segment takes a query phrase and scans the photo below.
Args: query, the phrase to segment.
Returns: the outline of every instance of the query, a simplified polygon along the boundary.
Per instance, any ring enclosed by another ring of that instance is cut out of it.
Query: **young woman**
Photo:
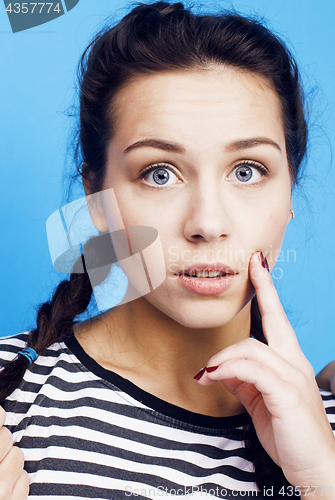
[[[77,152],[86,195],[102,194],[89,207],[94,224],[101,234],[113,234],[121,218],[131,244],[131,227],[153,227],[159,235],[163,253],[142,254],[151,291],[143,296],[136,277],[114,248],[130,282],[124,303],[84,322],[73,322],[87,308],[92,296],[89,261],[98,247],[88,240],[69,280],[61,282],[51,300],[40,307],[35,331],[1,340],[1,357],[7,363],[1,374],[1,398],[7,417],[1,431],[0,498],[25,498],[30,483],[30,498],[109,498],[205,495],[221,498],[252,496],[330,498],[335,492],[335,440],[333,435],[335,399],[328,393],[319,394],[312,368],[301,351],[274,288],[270,273],[292,213],[291,197],[306,150],[307,132],[297,65],[282,42],[260,24],[230,12],[220,16],[196,16],[179,4],[158,3],[137,5],[117,26],[101,31],[82,56],[80,83],[80,132]],[[163,263],[166,278],[159,287],[152,284]],[[104,281],[111,267],[106,265],[99,281]],[[8,430],[14,433],[14,448]]]

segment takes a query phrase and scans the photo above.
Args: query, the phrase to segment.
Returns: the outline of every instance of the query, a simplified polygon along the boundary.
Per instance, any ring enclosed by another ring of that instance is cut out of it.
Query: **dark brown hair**
[[[261,23],[230,11],[217,15],[196,15],[179,3],[157,2],[150,4],[139,4],[114,27],[107,27],[98,33],[81,58],[79,69],[80,107],[80,125],[75,157],[79,174],[84,177],[92,192],[100,192],[105,175],[107,146],[113,135],[113,99],[121,88],[133,77],[171,70],[208,67],[212,63],[243,69],[266,77],[279,96],[281,102],[288,162],[293,186],[299,180],[301,164],[306,152],[307,134],[303,97],[297,64],[284,43]],[[47,347],[67,334],[75,318],[87,308],[92,294],[92,287],[85,267],[85,273],[72,273],[69,279],[59,284],[51,300],[41,305],[37,317],[37,326],[29,335],[28,346],[33,348],[41,355]],[[281,470],[271,459],[260,444],[252,426],[246,435],[247,447],[255,466],[256,483],[260,489],[266,486],[280,486],[288,484]],[[6,365],[0,376],[0,397],[3,401],[19,384],[29,363],[21,356]],[[251,325],[251,334],[260,341],[265,342],[257,301],[254,297],[252,302]],[[85,256],[90,244],[88,240],[84,249]]]

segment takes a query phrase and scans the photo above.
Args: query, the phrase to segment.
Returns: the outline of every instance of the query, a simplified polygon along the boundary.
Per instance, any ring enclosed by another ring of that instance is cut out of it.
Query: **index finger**
[[[259,307],[262,318],[262,323],[264,334],[270,347],[279,351],[284,346],[286,353],[288,345],[296,349],[299,345],[292,327],[288,320],[273,283],[270,272],[262,265],[262,252],[256,252],[251,256],[249,264],[249,274],[251,281],[255,288]]]

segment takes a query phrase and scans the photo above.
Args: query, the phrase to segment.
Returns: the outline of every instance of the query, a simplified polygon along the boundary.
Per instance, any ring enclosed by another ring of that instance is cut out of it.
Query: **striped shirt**
[[[88,356],[72,334],[68,339],[54,344],[27,370],[19,386],[2,404],[7,413],[5,424],[13,434],[14,443],[24,451],[26,468],[31,482],[29,499],[72,500],[93,499],[176,498],[263,498],[254,481],[253,465],[244,446],[246,428],[251,420],[247,413],[232,417],[213,417],[197,414],[163,401],[139,388],[124,378],[103,368]],[[19,350],[26,346],[27,332],[15,336],[0,339],[0,363],[14,358]],[[335,399],[330,393],[323,392],[322,396],[331,425],[335,431]]]

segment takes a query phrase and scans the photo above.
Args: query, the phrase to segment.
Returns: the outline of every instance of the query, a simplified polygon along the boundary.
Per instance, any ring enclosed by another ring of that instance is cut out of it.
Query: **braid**
[[[74,265],[69,280],[62,281],[57,287],[50,301],[43,303],[39,308],[37,316],[37,326],[29,334],[27,346],[34,349],[38,355],[43,354],[48,347],[62,338],[69,334],[76,316],[84,312],[87,308],[90,302],[93,290],[89,276],[87,272],[83,255],[81,255]],[[25,372],[29,365],[29,361],[23,356],[18,356],[12,361],[7,362],[0,373],[0,402],[4,401],[18,386],[22,380]],[[101,282],[107,277],[110,267],[106,266],[100,276]],[[93,237],[84,245],[84,254],[86,248],[90,248]],[[80,264],[84,265],[84,273],[78,273],[74,271],[80,269]]]
[[[66,335],[71,328],[75,317],[85,311],[90,301],[92,293],[92,286],[88,275],[85,269],[85,273],[72,273],[69,280],[64,280],[58,285],[54,294],[50,302],[43,303],[39,309],[37,319],[37,328],[31,332],[28,341],[28,347],[34,348],[38,354],[43,353],[50,345]]]

